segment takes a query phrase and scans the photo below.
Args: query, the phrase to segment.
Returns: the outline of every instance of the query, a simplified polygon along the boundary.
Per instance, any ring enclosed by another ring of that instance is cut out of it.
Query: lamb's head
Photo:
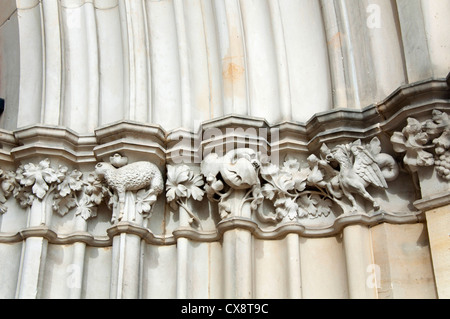
[[[95,169],[96,174],[100,177],[104,177],[107,174],[111,172],[116,169],[109,163],[103,162],[96,164]]]

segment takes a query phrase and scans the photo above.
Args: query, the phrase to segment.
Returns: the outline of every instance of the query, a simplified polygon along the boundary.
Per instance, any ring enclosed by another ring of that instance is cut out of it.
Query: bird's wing
[[[355,160],[353,168],[356,174],[362,178],[368,183],[372,184],[378,187],[386,188],[388,187],[385,179],[378,165],[369,151],[362,147],[361,147],[355,156]]]

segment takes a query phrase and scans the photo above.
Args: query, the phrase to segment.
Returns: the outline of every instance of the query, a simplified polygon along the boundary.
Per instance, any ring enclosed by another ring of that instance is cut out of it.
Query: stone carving
[[[19,200],[20,204],[24,207],[31,204],[35,198],[42,200],[56,189],[59,183],[63,181],[67,172],[67,167],[61,166],[55,169],[50,166],[50,159],[45,159],[37,164],[29,163],[24,165],[20,165],[16,172],[16,179],[21,187],[15,195]]]
[[[250,201],[250,211],[256,213],[257,217],[267,222],[272,222],[276,219],[271,216],[265,216],[262,212],[260,207],[264,199],[262,193],[259,175],[259,171],[261,164],[259,154],[251,149],[240,148],[228,152],[223,156],[219,156],[214,153],[208,155],[201,163],[201,172],[206,178],[205,190],[208,198],[219,203],[219,213],[221,218],[224,219],[228,217],[242,215],[242,210],[245,203]]]
[[[301,168],[299,162],[293,158],[287,158],[282,168],[270,163],[263,163],[261,169],[261,175],[265,182],[262,187],[262,191],[265,198],[273,202],[277,216],[277,221],[286,218],[292,220],[299,218],[317,218],[321,216],[327,217],[332,211],[333,202],[339,205],[345,213],[357,212],[357,205],[354,194],[358,194],[371,203],[376,211],[380,207],[366,189],[370,185],[387,189],[387,182],[395,179],[398,175],[398,167],[394,159],[390,155],[382,153],[379,138],[375,138],[367,145],[362,145],[360,140],[348,144],[338,145],[331,149],[324,143],[321,148],[320,158],[313,154],[307,158],[308,167]],[[345,198],[349,201],[350,205],[346,204]]]
[[[136,191],[136,211],[146,217],[150,213],[152,205],[163,190],[163,179],[159,170],[155,165],[147,162],[138,162],[126,166],[126,158],[117,156],[111,157],[113,163],[122,167],[118,168],[109,163],[97,163],[95,173],[90,172],[86,176],[78,170],[69,171],[67,167],[61,165],[57,168],[51,167],[49,159],[45,159],[37,164],[31,163],[19,166],[15,172],[0,170],[0,214],[6,213],[7,209],[5,203],[12,194],[23,208],[31,207],[35,199],[42,201],[50,199],[53,211],[63,216],[75,207],[75,215],[80,216],[86,220],[96,216],[98,206],[104,201],[113,211],[113,217],[113,221],[120,220],[123,213],[125,191]],[[114,216],[117,206],[119,206],[119,216]],[[46,216],[42,216],[42,223],[46,220]]]
[[[273,164],[267,162],[262,164],[261,171],[261,175],[265,182],[262,188],[262,193],[265,198],[273,202],[276,214],[276,220],[280,221],[286,217],[292,220],[309,216],[312,218],[316,218],[322,215],[326,217],[330,212],[331,202],[330,200],[331,196],[327,193],[326,188],[317,186],[313,190],[310,186],[314,187],[314,183],[309,183],[308,178],[312,171],[309,167],[305,168],[300,168],[300,164],[295,158],[288,158],[281,168]],[[324,181],[322,176],[321,181]],[[318,166],[314,168],[318,169]]]
[[[83,174],[77,170],[74,170],[70,173],[66,173],[63,179],[57,184],[56,188],[56,192],[53,199],[53,210],[63,216],[69,212],[69,210],[77,206],[77,200],[76,193],[82,190],[83,184],[82,178]],[[65,173],[67,170],[65,167],[64,169]]]
[[[249,218],[253,212],[262,222],[277,223],[285,219],[294,220],[304,218],[328,217],[338,205],[344,214],[358,211],[358,206],[355,196],[359,196],[372,204],[374,210],[379,210],[380,206],[367,190],[369,185],[387,189],[388,183],[398,176],[398,167],[391,155],[381,153],[381,142],[374,137],[367,145],[360,140],[330,148],[324,143],[318,156],[311,154],[304,165],[294,158],[288,157],[280,167],[271,163],[254,150],[243,148],[235,149],[222,156],[210,154],[202,161],[199,175],[186,165],[167,165],[166,200],[174,210],[181,208],[188,214],[190,224],[197,223],[201,227],[200,222],[188,205],[188,200],[202,201],[205,194],[209,200],[217,202],[221,219],[236,216]],[[52,168],[48,159],[36,164],[21,165],[15,172],[0,172],[0,213],[5,213],[7,209],[4,204],[9,196],[13,195],[23,207],[31,206],[35,199],[44,200],[51,193],[53,210],[63,216],[75,208],[75,215],[87,219],[96,216],[98,207],[103,201],[113,210],[112,223],[122,220],[128,192],[133,195],[134,205],[131,214],[139,213],[146,219],[151,213],[153,205],[164,188],[164,180],[157,166],[149,162],[142,161],[129,164],[126,157],[116,154],[110,157],[110,162],[100,162],[95,167],[95,173],[84,174],[77,170],[70,171],[64,166]],[[436,112],[434,118],[420,126],[421,130],[426,130],[436,137],[433,141],[440,161],[445,160],[449,148],[448,117]],[[274,213],[264,208],[270,203],[274,206]],[[418,157],[428,159],[430,155],[422,155],[414,151]],[[446,164],[436,160],[442,167]],[[407,138],[402,135],[406,145]],[[410,131],[409,127],[403,131]]]
[[[0,176],[2,193],[0,197],[0,203],[4,204],[6,199],[12,194],[23,208],[31,207],[35,199],[43,201],[47,200],[51,196],[53,211],[63,216],[67,214],[70,210],[76,207],[75,215],[79,215],[86,220],[96,216],[96,206],[98,206],[106,195],[107,190],[94,175],[90,174],[86,182],[83,179],[83,173],[77,170],[69,172],[67,167],[63,166],[56,168],[50,167],[50,159],[45,159],[37,164],[31,163],[19,166],[16,171],[1,172]],[[7,210],[6,206],[1,205],[0,212],[3,213]],[[45,221],[45,215],[41,218]]]
[[[15,173],[11,171],[4,171],[0,169],[0,215],[6,213],[8,208],[5,204],[7,200],[13,193],[16,188],[17,182],[15,179]]]
[[[113,221],[119,221],[123,218],[126,192],[131,191],[136,193],[137,208],[138,212],[146,217],[150,214],[152,206],[156,201],[157,197],[164,190],[164,182],[161,173],[156,165],[149,162],[141,161],[125,165],[123,162],[117,167],[110,163],[104,162],[98,163],[95,167],[95,171],[98,176],[105,181],[108,186],[113,190],[113,201],[118,203],[119,207],[119,214],[117,217],[113,208]],[[114,160],[118,161],[119,156],[116,156]]]
[[[340,188],[344,196],[352,203],[352,207],[356,208],[356,202],[353,194],[358,194],[372,203],[374,209],[377,210],[381,207],[368,192],[366,188],[371,185],[381,188],[388,188],[387,181],[393,181],[398,175],[398,167],[393,157],[387,154],[381,153],[381,148],[380,141],[375,136],[368,145],[362,145],[360,139],[350,144],[339,145],[330,150],[324,143],[320,151],[325,153],[327,162],[336,162],[340,170],[336,175]]]
[[[437,110],[433,110],[431,119],[421,122],[414,118],[407,118],[407,125],[403,128],[401,132],[395,132],[391,138],[392,143],[395,151],[401,153],[405,153],[403,160],[405,164],[409,167],[412,172],[416,172],[419,167],[434,166],[438,175],[448,182],[450,179],[450,120],[448,114]]]
[[[202,201],[204,194],[202,187],[204,184],[203,176],[200,174],[196,174],[186,165],[179,165],[175,166],[171,165],[167,165],[166,195],[167,201],[173,209],[183,208],[190,217],[188,222],[192,224],[195,222],[201,226],[199,220],[193,213],[189,207],[187,201],[191,198],[197,201]]]
[[[83,174],[75,169],[72,173],[68,174],[61,184],[59,184],[57,188],[58,192],[54,195],[53,210],[63,216],[68,213],[70,209],[76,207],[75,214],[76,216],[80,216],[86,220],[97,216],[97,208],[105,198],[111,198],[112,195],[108,188],[101,182],[98,176],[92,173],[89,173],[86,180],[83,180]]]

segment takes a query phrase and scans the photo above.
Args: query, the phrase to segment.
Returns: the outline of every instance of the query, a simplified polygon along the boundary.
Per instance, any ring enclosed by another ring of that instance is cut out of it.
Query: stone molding
[[[402,216],[384,212],[380,212],[372,216],[362,215],[346,216],[337,218],[334,224],[328,227],[315,229],[309,228],[297,223],[286,223],[272,229],[263,229],[253,220],[245,218],[235,218],[222,221],[218,223],[216,231],[200,231],[192,228],[180,227],[173,231],[171,235],[166,236],[156,235],[147,228],[128,222],[122,222],[107,229],[107,235],[103,236],[93,235],[88,232],[74,232],[66,234],[59,234],[54,230],[46,226],[42,226],[25,228],[15,233],[0,233],[0,242],[5,243],[14,243],[21,242],[30,237],[41,237],[46,239],[50,244],[58,244],[69,245],[74,243],[81,242],[93,247],[107,247],[112,246],[113,237],[123,233],[136,235],[149,244],[158,245],[175,245],[178,238],[185,238],[199,242],[216,242],[221,240],[226,231],[238,228],[250,231],[256,239],[273,240],[283,238],[287,235],[292,233],[307,238],[315,238],[339,235],[346,226],[358,224],[370,227],[381,223],[400,224],[410,224],[423,222],[425,218],[421,212]]]

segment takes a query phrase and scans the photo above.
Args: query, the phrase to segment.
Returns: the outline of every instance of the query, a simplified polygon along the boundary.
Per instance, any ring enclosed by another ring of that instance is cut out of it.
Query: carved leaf
[[[83,185],[82,177],[83,175],[80,171],[76,170],[74,170],[69,174],[65,176],[65,177],[59,185],[58,183],[57,189],[59,192],[59,196],[64,197],[68,195],[73,192],[79,191],[82,189]]]
[[[65,172],[67,168],[62,167],[57,171],[50,167],[50,163],[49,159],[45,159],[37,165],[30,163],[23,166],[23,169],[20,170],[20,184],[24,186],[32,186],[32,191],[39,199],[43,199],[49,189],[49,185],[55,182],[60,181],[64,178]]]
[[[152,190],[151,190],[141,189],[143,190],[139,190],[136,194],[136,208],[137,212],[144,215],[150,213],[153,204],[157,201],[157,197]]]
[[[282,196],[276,199],[274,203],[275,209],[276,207],[276,212],[284,217],[286,216],[290,219],[293,220],[297,217],[298,211],[297,211],[299,207],[298,205],[293,198]]]
[[[200,201],[203,199],[204,192],[201,188],[204,184],[203,176],[199,174],[195,174],[187,165],[180,165],[176,166],[168,165],[167,166],[166,197],[169,202],[173,202],[181,198],[185,198],[187,199],[191,197],[195,200]],[[220,189],[220,184],[216,186]]]
[[[81,216],[84,220],[88,220],[88,219],[96,216],[97,214],[97,208],[90,199],[88,195],[84,195],[81,199],[78,204],[78,206],[75,213],[76,216]]]
[[[59,197],[59,196],[54,199],[53,206],[53,210],[58,213],[62,216],[66,215],[70,210],[71,209],[77,206],[76,199],[72,196],[71,196]]]
[[[275,198],[275,196],[277,193],[277,188],[275,188],[272,184],[268,183],[267,183],[262,186],[262,193],[264,197],[271,201]]]
[[[327,217],[331,213],[332,201],[317,194],[306,194],[299,197],[300,206],[299,204],[301,213],[299,213],[299,217],[304,217],[317,218],[321,216]]]

